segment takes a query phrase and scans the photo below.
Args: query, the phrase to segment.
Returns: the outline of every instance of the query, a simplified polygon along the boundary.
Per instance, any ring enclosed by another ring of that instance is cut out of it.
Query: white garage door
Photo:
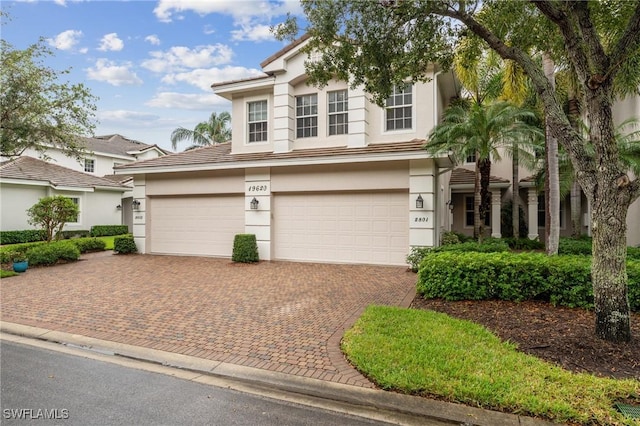
[[[150,221],[150,241],[152,253],[222,256],[231,256],[234,236],[239,233],[244,233],[244,197],[237,196],[206,196],[155,198],[151,198]]]
[[[390,264],[404,265],[409,246],[409,198],[407,193],[349,193],[278,195],[274,197],[273,215],[274,219],[274,255],[275,259],[346,263]]]

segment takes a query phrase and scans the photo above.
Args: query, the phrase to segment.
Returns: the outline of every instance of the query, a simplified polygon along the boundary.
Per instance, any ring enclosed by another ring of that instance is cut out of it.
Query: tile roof
[[[280,50],[270,56],[259,64],[263,68],[283,55],[292,50],[301,44],[305,41],[310,38],[310,33],[306,33],[300,37]]]
[[[333,157],[368,154],[378,154],[422,151],[426,141],[422,139],[415,139],[410,141],[389,143],[373,144],[364,147],[350,148],[345,146],[337,147],[303,149],[280,153],[268,152],[231,154],[231,143],[223,143],[195,149],[139,162],[127,164],[116,167],[116,169],[165,167],[228,163],[236,162],[298,159],[320,157]]]
[[[85,188],[90,187],[94,188],[103,187],[126,190],[128,188],[113,181],[50,163],[41,160],[26,156],[23,156],[0,163],[0,178],[5,179],[12,179],[30,181],[45,181],[50,183],[53,187],[61,186]]]
[[[457,168],[452,171],[449,183],[450,186],[455,185],[474,185],[475,179],[475,171],[464,168]],[[494,176],[490,176],[490,184],[509,184],[510,180],[499,177]]]
[[[118,134],[111,135],[97,136],[89,138],[81,138],[87,150],[91,151],[126,156],[130,156],[129,152],[134,151],[141,151],[155,147],[166,153],[167,152],[156,145],[151,145],[127,138]]]

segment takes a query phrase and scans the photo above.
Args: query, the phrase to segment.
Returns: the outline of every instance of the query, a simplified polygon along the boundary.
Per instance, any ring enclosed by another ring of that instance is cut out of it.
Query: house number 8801
[[[414,222],[426,222],[428,221],[428,217],[415,217]]]

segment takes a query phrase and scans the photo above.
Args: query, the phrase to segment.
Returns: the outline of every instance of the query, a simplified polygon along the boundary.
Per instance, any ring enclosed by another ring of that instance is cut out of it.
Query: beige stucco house
[[[240,233],[256,234],[261,259],[403,265],[411,246],[430,246],[438,243],[440,231],[440,170],[450,165],[448,158],[430,158],[423,149],[425,138],[455,93],[452,74],[433,71],[431,82],[397,87],[384,108],[373,104],[363,90],[350,88],[346,82],[333,81],[322,89],[307,85],[304,64],[307,57],[299,51],[307,39],[302,38],[261,63],[265,76],[213,84],[214,93],[232,101],[233,139],[227,143],[118,167],[115,172],[134,176],[134,198],[141,203],[134,215],[133,233],[139,250],[145,253],[222,256],[231,256],[234,235]]]

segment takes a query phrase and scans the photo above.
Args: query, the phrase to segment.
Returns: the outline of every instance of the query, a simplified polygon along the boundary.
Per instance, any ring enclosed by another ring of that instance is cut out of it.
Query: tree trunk
[[[490,175],[491,164],[490,159],[486,158],[478,161],[478,164],[480,172],[480,197],[479,216],[482,231],[484,231],[486,218],[490,209],[491,201],[491,196],[489,191]]]
[[[520,207],[519,186],[519,170],[518,149],[517,143],[514,143],[512,159],[512,226],[513,238],[519,238],[519,211]]]
[[[482,239],[482,235],[484,231],[484,224],[481,220],[480,211],[481,200],[480,181],[480,169],[478,157],[478,153],[476,153],[475,175],[474,180],[474,238],[481,243]]]
[[[571,214],[572,236],[577,238],[582,235],[582,224],[581,220],[582,210],[582,190],[574,174],[574,180],[571,189],[570,200],[571,198]],[[577,130],[578,128],[578,121],[580,113],[579,103],[574,90],[570,90],[568,104],[569,120],[573,128]]]
[[[545,193],[545,200],[548,200],[548,209],[547,218],[549,219],[548,226],[548,240],[546,244],[546,251],[548,255],[558,255],[560,210],[559,177],[558,150],[558,144],[557,140],[551,133],[549,123],[545,123],[546,142],[547,164],[547,175],[549,184],[548,189]],[[545,74],[550,83],[553,90],[555,90],[555,69],[554,62],[548,54],[543,53],[543,66]]]

